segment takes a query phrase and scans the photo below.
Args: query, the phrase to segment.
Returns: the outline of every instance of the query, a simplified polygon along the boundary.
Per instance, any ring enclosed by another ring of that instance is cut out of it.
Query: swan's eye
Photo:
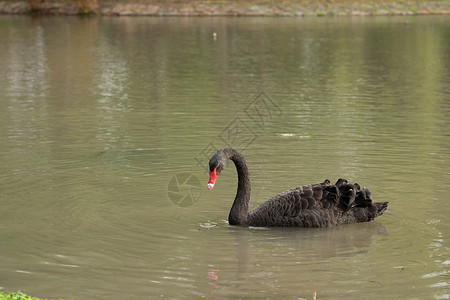
[[[217,174],[218,175],[219,175],[223,168],[223,165],[218,164],[215,169],[215,170]]]

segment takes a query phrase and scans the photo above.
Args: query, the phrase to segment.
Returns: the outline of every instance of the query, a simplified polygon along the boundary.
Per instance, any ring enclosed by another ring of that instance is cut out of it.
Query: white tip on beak
[[[209,184],[208,182],[207,187],[210,191],[214,186],[214,184],[210,183]]]

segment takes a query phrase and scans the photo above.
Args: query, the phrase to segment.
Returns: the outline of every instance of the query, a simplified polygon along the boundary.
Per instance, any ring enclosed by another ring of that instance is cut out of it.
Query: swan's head
[[[217,177],[220,173],[224,167],[224,163],[221,158],[217,155],[215,155],[210,159],[209,164],[209,172],[210,178],[207,187],[210,190],[214,187]]]

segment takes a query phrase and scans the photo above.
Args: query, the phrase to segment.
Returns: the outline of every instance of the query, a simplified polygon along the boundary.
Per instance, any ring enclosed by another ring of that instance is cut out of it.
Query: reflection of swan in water
[[[351,184],[344,179],[340,179],[334,184],[330,184],[329,180],[316,184],[300,186],[287,190],[275,196],[252,211],[248,212],[248,205],[250,198],[250,180],[247,165],[242,155],[237,151],[231,148],[227,148],[217,151],[209,160],[210,178],[207,189],[212,189],[218,176],[228,160],[233,160],[238,174],[238,187],[236,196],[229,214],[229,225],[236,225],[291,227],[331,227],[341,224],[355,223],[372,221],[386,210],[388,202],[373,202],[370,191],[365,188],[361,188],[357,183]]]
[[[366,252],[370,249],[372,242],[372,237],[375,235],[386,234],[386,228],[380,224],[372,222],[368,223],[355,224],[323,230],[319,230],[305,229],[300,231],[292,230],[264,230],[260,235],[262,240],[257,243],[275,243],[275,247],[285,248],[288,247],[293,254],[298,253],[303,255],[296,256],[298,262],[308,262],[308,256],[314,259],[351,256],[357,253],[362,253]],[[261,247],[255,247],[256,251]]]
[[[237,296],[241,293],[255,297],[261,296],[262,293],[271,294],[277,293],[282,298],[295,297],[303,297],[307,299],[312,299],[313,292],[317,292],[317,298],[320,299],[321,294],[334,288],[330,287],[330,281],[336,286],[336,281],[343,280],[340,273],[348,270],[350,264],[355,264],[353,271],[357,272],[357,255],[367,253],[372,249],[373,236],[387,234],[385,227],[375,222],[354,224],[327,229],[306,229],[252,228],[230,227],[230,233],[235,238],[237,250],[237,272],[234,284],[236,288],[230,297]]]

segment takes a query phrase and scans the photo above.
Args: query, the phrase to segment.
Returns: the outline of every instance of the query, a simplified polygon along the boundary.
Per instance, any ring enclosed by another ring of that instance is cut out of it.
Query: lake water
[[[318,299],[449,299],[450,281],[450,18],[444,16],[355,18],[90,18],[52,17],[43,18],[0,16],[0,292],[22,291],[37,297],[79,299],[313,299],[314,292]],[[376,201],[390,201],[388,210],[374,222],[348,225],[330,229],[279,229],[231,227],[226,222],[238,181],[232,163],[222,172],[213,191],[206,191],[208,157],[218,148],[233,146],[246,156],[252,179],[251,209],[287,188],[344,177],[370,188]]]

